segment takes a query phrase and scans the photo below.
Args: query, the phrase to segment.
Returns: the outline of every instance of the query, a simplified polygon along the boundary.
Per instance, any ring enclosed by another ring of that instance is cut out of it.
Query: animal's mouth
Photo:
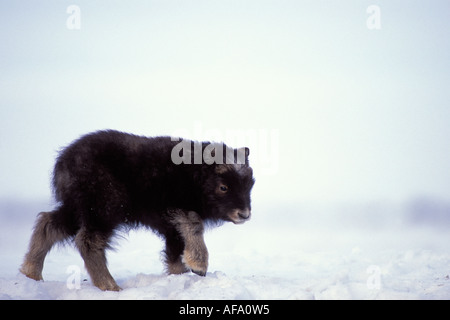
[[[228,218],[235,224],[242,224],[247,221],[250,220],[251,215],[251,211],[247,208],[243,210],[239,209],[235,209],[231,211],[228,215]]]

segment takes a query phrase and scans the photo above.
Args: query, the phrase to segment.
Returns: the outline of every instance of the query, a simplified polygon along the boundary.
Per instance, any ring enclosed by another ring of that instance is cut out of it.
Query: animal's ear
[[[236,149],[236,155],[237,163],[241,164],[245,164],[247,166],[249,165],[248,158],[250,151],[248,147],[241,147],[243,148]]]
[[[249,157],[250,151],[248,147],[245,147],[245,156],[246,154],[245,159],[245,165],[248,166],[249,166],[248,155]]]

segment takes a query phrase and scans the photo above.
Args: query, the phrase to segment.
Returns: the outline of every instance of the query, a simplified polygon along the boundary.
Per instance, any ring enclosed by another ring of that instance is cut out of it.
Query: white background
[[[236,281],[250,292],[247,298],[265,297],[252,292],[251,275],[280,276],[287,283],[299,278],[299,295],[288,295],[280,284],[277,298],[396,298],[412,291],[419,298],[449,297],[448,287],[435,279],[446,279],[449,256],[445,247],[450,211],[450,65],[448,57],[450,46],[449,1],[171,1],[1,1],[0,8],[0,189],[2,232],[0,249],[5,277],[4,297],[23,297],[26,287],[13,294],[15,275],[26,246],[35,214],[52,208],[50,181],[54,160],[59,150],[86,132],[110,128],[148,136],[182,134],[187,138],[217,140],[250,147],[256,182],[253,192],[253,220],[237,229],[227,225],[210,233],[211,270],[242,277]],[[122,257],[119,252],[115,263],[124,267],[114,273],[132,288],[135,274],[148,273],[144,286],[156,278],[166,282],[158,257],[146,252]],[[391,291],[363,293],[369,265],[376,265],[391,279],[383,285]],[[65,289],[66,267],[72,263],[63,259],[61,266],[48,265],[45,272]],[[69,29],[67,7],[74,4],[80,8],[80,29]],[[381,29],[368,29],[369,5],[379,6]],[[148,254],[157,267],[139,269],[124,262]],[[35,297],[66,298],[51,286],[49,293],[39,296],[40,285],[25,282],[24,286],[37,286]],[[185,286],[195,279],[185,275],[178,280]],[[432,294],[427,296],[415,279],[419,279]],[[130,247],[142,248],[142,241],[130,241]],[[152,250],[162,250],[158,239],[152,238],[155,244]],[[359,283],[356,292],[349,289],[355,280]],[[398,283],[407,273],[406,288]],[[156,297],[168,297],[163,291],[155,291]],[[78,256],[74,251],[60,255]],[[195,289],[190,297],[199,297]]]

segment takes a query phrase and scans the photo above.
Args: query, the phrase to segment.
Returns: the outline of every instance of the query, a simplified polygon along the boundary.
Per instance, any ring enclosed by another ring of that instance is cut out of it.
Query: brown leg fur
[[[205,277],[208,266],[208,252],[203,236],[204,228],[203,223],[198,214],[192,211],[188,212],[176,211],[171,213],[171,222],[181,235],[185,243],[185,248],[182,257],[181,262],[195,273]],[[169,271],[172,266],[169,266]]]
[[[179,259],[175,262],[173,262],[167,261],[167,272],[170,274],[182,274],[188,272],[189,270],[182,261],[181,257],[179,257]]]
[[[52,215],[57,213],[55,212],[41,212],[38,217],[30,242],[28,251],[25,257],[23,264],[21,265],[20,272],[32,279],[37,280],[43,280],[42,273],[45,257],[55,243],[62,241],[68,236],[58,230],[52,223]]]
[[[85,266],[89,274],[94,285],[102,290],[117,291],[121,290],[111,275],[106,265],[106,259],[105,250],[108,245],[107,241],[108,239],[98,234],[89,234],[85,229],[81,229],[77,234],[75,238],[75,243],[85,263]]]

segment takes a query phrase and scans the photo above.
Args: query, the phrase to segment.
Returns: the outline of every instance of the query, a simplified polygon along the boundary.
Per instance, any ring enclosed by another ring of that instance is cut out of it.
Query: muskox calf
[[[148,138],[114,131],[100,131],[82,137],[63,150],[56,161],[53,177],[53,187],[58,206],[54,211],[40,213],[36,222],[28,250],[20,271],[28,277],[37,280],[42,280],[42,272],[45,256],[55,243],[73,240],[82,257],[93,284],[103,290],[121,290],[107,269],[105,252],[115,231],[121,227],[135,227],[142,225],[150,228],[165,239],[165,260],[168,273],[179,274],[192,271],[204,277],[208,264],[208,252],[203,238],[204,222],[230,221],[237,224],[247,221],[251,214],[250,195],[254,182],[252,170],[248,163],[249,148],[232,149],[222,144],[184,140],[180,142],[169,137]]]

